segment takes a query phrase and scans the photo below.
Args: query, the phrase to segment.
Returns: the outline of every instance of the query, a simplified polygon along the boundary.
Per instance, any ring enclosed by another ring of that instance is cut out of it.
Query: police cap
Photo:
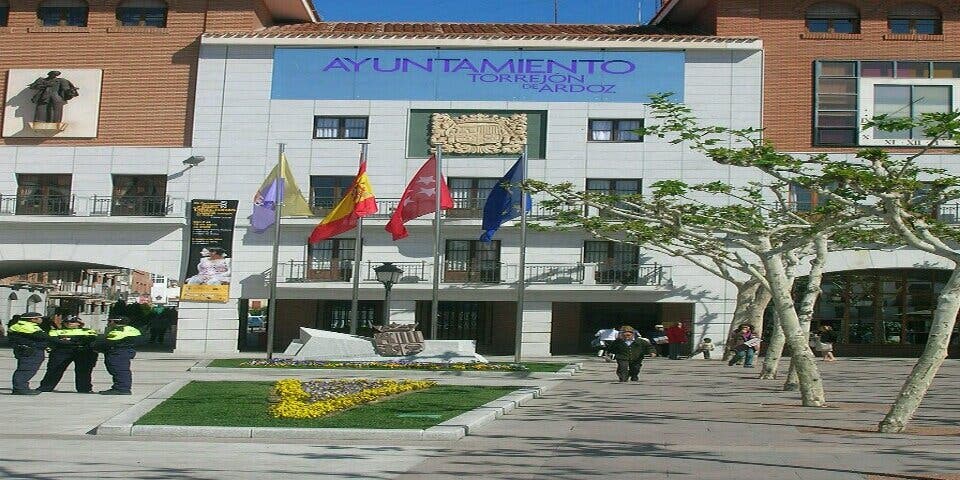
[[[20,319],[34,319],[41,318],[44,316],[40,313],[36,312],[25,312],[27,313],[20,314]]]

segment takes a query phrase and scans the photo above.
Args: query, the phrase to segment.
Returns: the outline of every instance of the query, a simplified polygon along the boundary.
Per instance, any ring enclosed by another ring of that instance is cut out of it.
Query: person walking
[[[18,320],[9,326],[8,335],[17,363],[16,368],[12,376],[12,395],[37,395],[41,391],[29,388],[29,382],[36,374],[45,359],[45,350],[48,338],[48,334],[40,326],[44,319],[40,313],[34,312],[28,312],[20,315]]]
[[[40,383],[39,391],[44,392],[50,392],[54,390],[62,378],[68,366],[73,362],[75,373],[75,386],[78,393],[92,393],[92,372],[99,354],[91,348],[97,339],[97,332],[91,329],[84,328],[84,324],[79,317],[74,316],[64,319],[60,328],[49,330],[49,341],[51,348],[46,373]]]
[[[136,355],[135,346],[141,336],[141,332],[134,327],[129,325],[129,318],[125,316],[111,316],[107,321],[107,327],[104,337],[98,340],[96,349],[104,353],[104,363],[113,380],[112,388],[98,392],[105,395],[130,395],[132,386],[132,373],[130,367],[131,361]]]
[[[667,354],[668,342],[668,338],[663,325],[657,323],[652,331],[648,332],[646,337],[652,345],[655,352],[658,356],[664,356]]]
[[[744,362],[744,368],[752,368],[755,355],[760,345],[760,338],[754,334],[752,325],[746,324],[742,324],[734,334],[733,349],[736,355],[729,360],[728,365],[731,366]]]
[[[688,331],[682,321],[677,323],[666,329],[666,334],[668,341],[668,349],[669,359],[674,360],[679,360],[682,347],[687,341]]]
[[[597,356],[603,357],[607,363],[613,360],[612,356],[609,352],[608,347],[612,343],[618,338],[619,332],[616,328],[599,329],[595,334],[595,341],[599,347]]]
[[[618,339],[609,345],[608,351],[613,354],[617,364],[617,369],[616,371],[619,382],[634,381],[639,381],[639,373],[642,367],[642,363],[645,356],[652,353],[652,346],[646,339],[637,337],[636,333],[632,327],[627,326],[620,328],[620,334]]]

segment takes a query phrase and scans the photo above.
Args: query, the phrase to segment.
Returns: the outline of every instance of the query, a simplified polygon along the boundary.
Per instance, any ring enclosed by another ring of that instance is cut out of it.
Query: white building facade
[[[233,265],[229,300],[225,303],[179,302],[177,352],[219,353],[257,347],[246,343],[245,298],[267,298],[273,234],[252,232],[249,219],[255,192],[276,162],[281,142],[296,180],[319,217],[283,219],[278,277],[277,347],[282,348],[302,326],[348,331],[352,262],[361,251],[360,331],[382,316],[384,290],[371,271],[382,262],[393,262],[405,271],[401,282],[392,288],[391,320],[418,323],[429,333],[433,269],[433,225],[431,215],[409,222],[410,237],[394,242],[383,228],[409,180],[427,159],[440,127],[430,124],[436,114],[463,124],[468,116],[507,126],[478,135],[448,134],[481,151],[444,154],[443,171],[457,206],[442,219],[439,338],[471,338],[485,354],[513,353],[519,256],[519,229],[513,220],[502,227],[491,244],[478,241],[485,194],[518,158],[516,146],[505,146],[503,128],[508,128],[528,146],[529,177],[553,183],[572,182],[577,188],[624,193],[641,192],[659,180],[748,182],[743,172],[720,166],[664,139],[636,137],[631,130],[650,120],[643,102],[650,94],[672,92],[706,121],[736,128],[761,125],[763,53],[759,39],[630,34],[477,36],[451,34],[418,35],[290,33],[280,28],[253,34],[208,34],[202,37],[196,83],[191,148],[6,146],[0,149],[0,168],[18,174],[53,172],[72,175],[77,211],[66,217],[0,215],[0,260],[7,262],[70,262],[137,269],[180,279],[186,267],[190,199],[240,200],[233,242],[227,253]],[[527,281],[521,338],[525,357],[583,352],[596,329],[627,324],[646,331],[658,324],[688,322],[696,337],[724,338],[734,307],[735,289],[687,262],[626,245],[599,241],[581,233],[530,230],[526,249]],[[311,247],[306,241],[312,229],[356,174],[360,142],[369,142],[368,171],[381,213],[364,221],[361,247],[355,245],[353,231]],[[133,217],[97,216],[95,196],[116,187],[115,175],[165,176],[164,214]],[[16,191],[16,176],[0,176],[0,191]],[[535,205],[530,220],[548,223]],[[191,157],[204,159],[193,169],[182,162]],[[520,128],[508,121],[522,117]]]

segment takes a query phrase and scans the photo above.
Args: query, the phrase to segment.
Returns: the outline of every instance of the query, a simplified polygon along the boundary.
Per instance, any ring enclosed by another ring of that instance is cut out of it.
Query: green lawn
[[[381,367],[375,365],[353,366],[331,367],[319,367],[315,365],[290,365],[258,366],[240,365],[254,359],[248,358],[234,358],[232,359],[214,359],[208,367],[234,368],[276,368],[309,369],[325,368],[340,369],[390,370],[456,371],[464,371],[451,368],[423,369],[414,368],[406,369]],[[556,372],[569,364],[565,363],[541,362],[529,362],[521,364],[527,368],[526,372]],[[493,365],[500,365],[505,363],[490,363]],[[513,371],[516,373],[524,373],[524,371]],[[506,370],[500,370],[500,372],[510,372]],[[465,371],[475,371],[469,369]]]
[[[275,419],[267,413],[268,401],[274,382],[213,381],[208,382],[193,381],[136,422],[137,425],[225,426],[252,427],[328,428],[425,429],[514,391],[517,387],[488,387],[439,385],[428,389],[416,391],[368,404],[318,419]]]

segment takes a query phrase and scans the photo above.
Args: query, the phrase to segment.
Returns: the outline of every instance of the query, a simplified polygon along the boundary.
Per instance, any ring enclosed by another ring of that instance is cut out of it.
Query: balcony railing
[[[74,214],[74,207],[75,197],[72,195],[18,195],[12,196],[0,195],[0,213],[22,215],[52,215],[61,216]]]
[[[103,216],[184,217],[183,200],[169,197],[171,196],[128,196],[116,197],[95,195],[91,196],[63,195],[0,195],[0,215],[49,215],[85,217],[90,216]]]
[[[661,286],[670,282],[670,267],[657,264],[640,264],[619,266],[615,268],[603,264],[587,263],[527,263],[526,268],[525,283],[533,285],[539,284],[554,285],[574,284],[579,285],[612,285]],[[463,261],[444,261],[440,282],[450,284],[515,284],[518,280],[519,265],[492,261],[475,262]],[[348,283],[352,281],[352,260],[327,261],[323,262],[291,260],[278,265],[279,281],[287,283],[312,283],[335,282]],[[426,261],[392,262],[403,271],[399,284],[420,284],[432,282],[433,274],[432,263]],[[361,283],[377,283],[374,269],[383,262],[368,260],[362,267]],[[270,270],[264,272],[265,279],[269,279]]]

